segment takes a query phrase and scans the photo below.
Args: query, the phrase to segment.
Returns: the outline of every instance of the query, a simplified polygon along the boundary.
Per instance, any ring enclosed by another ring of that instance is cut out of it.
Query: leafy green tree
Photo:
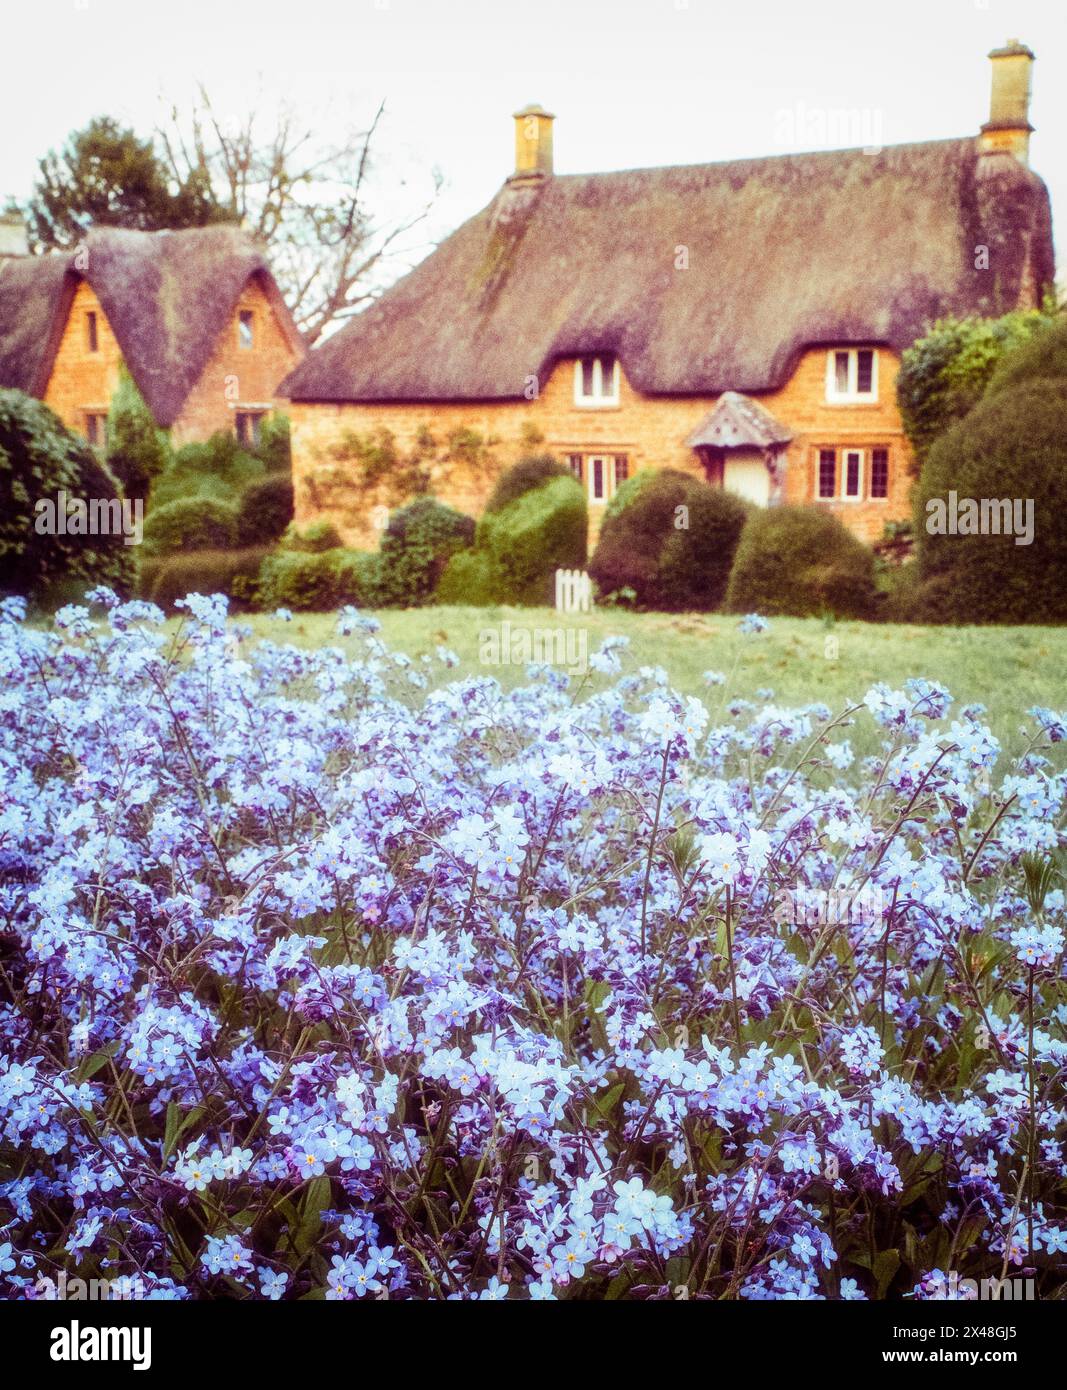
[[[107,463],[112,473],[122,486],[126,495],[132,498],[145,498],[150,490],[152,480],[161,474],[170,459],[170,450],[167,435],[158,428],[153,417],[128,371],[123,367],[110,406],[107,427]]]
[[[933,444],[953,424],[962,418],[980,401],[1003,359],[1049,326],[1054,309],[1051,303],[1041,310],[1018,310],[996,319],[942,319],[904,352],[897,380],[897,399],[904,427],[914,450],[918,473]]]
[[[175,177],[157,156],[153,140],[140,140],[132,129],[120,126],[113,118],[103,116],[94,118],[83,130],[73,132],[61,152],[50,151],[39,163],[39,176],[27,210],[31,235],[43,249],[66,248],[79,242],[91,226],[109,226],[151,231],[199,226],[236,219],[236,213],[216,200],[206,171],[192,167],[181,181]]]

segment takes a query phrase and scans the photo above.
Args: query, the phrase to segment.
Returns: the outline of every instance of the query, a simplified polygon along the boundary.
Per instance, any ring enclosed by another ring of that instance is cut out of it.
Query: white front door
[[[761,451],[744,449],[726,450],[723,480],[723,487],[747,501],[763,507],[769,505],[771,481],[769,471]]]

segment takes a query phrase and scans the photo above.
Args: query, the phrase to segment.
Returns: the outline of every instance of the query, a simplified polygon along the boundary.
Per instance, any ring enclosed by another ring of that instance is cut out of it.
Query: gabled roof
[[[88,232],[82,253],[58,252],[13,260],[0,269],[0,385],[43,395],[77,284],[84,278],[96,293],[130,372],[160,427],[170,427],[201,374],[248,280],[257,276],[295,350],[302,353],[303,344],[260,250],[241,230],[230,225],[177,231],[145,232],[100,227]]]
[[[723,393],[713,409],[685,441],[687,448],[705,446],[727,448],[748,446],[766,448],[789,442],[793,435],[761,404],[738,392],[728,391]]]
[[[543,383],[556,358],[585,351],[615,350],[631,385],[648,394],[717,394],[724,390],[762,392],[782,385],[804,346],[821,343],[875,343],[903,349],[934,319],[945,314],[997,314],[1016,306],[1023,285],[1044,285],[1054,275],[1049,200],[1043,182],[1009,155],[979,155],[976,138],[922,144],[796,155],[695,166],[513,180],[404,279],[307,357],[278,390],[296,401],[522,399],[534,375]],[[975,270],[977,246],[989,246],[989,270]]]

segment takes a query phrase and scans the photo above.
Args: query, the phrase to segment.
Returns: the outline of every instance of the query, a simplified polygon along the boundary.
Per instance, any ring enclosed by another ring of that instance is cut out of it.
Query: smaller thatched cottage
[[[253,440],[265,415],[276,407],[276,385],[303,359],[304,345],[261,251],[238,228],[225,226],[177,231],[145,232],[105,228],[89,231],[83,244],[69,252],[13,256],[0,263],[0,387],[16,388],[40,398],[69,426],[102,445],[109,406],[123,361],[159,425],[170,430],[175,444],[205,439],[220,429]]]
[[[839,514],[859,535],[877,539],[887,521],[908,516],[909,452],[894,399],[900,355],[936,318],[947,315],[992,315],[1039,303],[1055,272],[1046,186],[1028,167],[1030,50],[1012,42],[994,53],[991,117],[977,136],[874,150],[858,149],[616,173],[557,176],[553,171],[553,116],[535,106],[516,114],[516,169],[490,204],[342,331],[315,350],[279,389],[291,402],[297,521],[329,516],[356,545],[371,541],[371,520],[427,476],[438,497],[472,514],[480,511],[500,470],[532,448],[553,450],[587,487],[594,522],[623,478],[646,466],[683,468],[759,503],[814,502]]]

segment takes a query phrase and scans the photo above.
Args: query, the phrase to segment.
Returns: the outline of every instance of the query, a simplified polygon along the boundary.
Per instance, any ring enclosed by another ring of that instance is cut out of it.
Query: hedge
[[[623,484],[609,503],[589,570],[603,596],[631,590],[635,606],[672,611],[713,609],[722,604],[732,561],[750,508],[739,497],[676,470],[644,470]]]
[[[435,590],[434,601],[439,604],[484,607],[508,604],[514,602],[514,595],[509,582],[492,557],[486,551],[468,550],[457,553],[450,559]]]
[[[265,558],[259,574],[258,601],[261,607],[268,610],[280,607],[296,610],[328,611],[345,604],[371,605],[375,603],[379,579],[380,561],[377,555],[340,548],[316,553],[277,550]]]
[[[271,545],[281,537],[292,519],[294,494],[291,477],[277,472],[249,485],[240,498],[237,519],[237,543],[244,546]]]
[[[913,446],[917,466],[921,466],[934,442],[978,403],[1009,357],[1013,357],[1021,345],[1034,344],[1046,336],[1050,317],[1040,310],[1017,310],[996,319],[943,319],[903,353],[895,389],[904,427]]]
[[[0,389],[0,591],[46,600],[56,587],[80,591],[102,582],[123,593],[132,586],[135,567],[133,546],[126,546],[122,528],[121,495],[113,477],[101,464],[92,447],[65,427],[45,404],[18,391]],[[50,534],[44,530],[50,514],[44,504],[57,512],[60,492],[66,493],[68,515],[70,502],[77,498],[88,506],[96,503],[98,518],[106,507],[109,534],[84,535],[58,534],[58,516]]]
[[[497,483],[484,509],[488,513],[499,512],[522,495],[539,487],[555,478],[572,476],[569,471],[552,453],[524,456],[512,467],[506,471]]]
[[[239,607],[255,606],[259,571],[269,551],[261,546],[235,550],[202,550],[153,558],[148,556],[141,564],[139,589],[142,596],[168,610],[173,608],[176,601],[190,593],[225,594]]]
[[[988,395],[993,396],[1025,383],[1037,380],[1056,380],[1067,383],[1067,319],[1062,315],[1045,325],[1012,353],[1004,357],[989,383]]]
[[[734,612],[758,612],[762,614],[804,616],[831,614],[845,618],[870,618],[875,610],[874,552],[851,533],[835,515],[818,507],[782,505],[754,511],[745,525],[737,551],[726,594],[726,606]]]
[[[247,488],[267,477],[267,464],[240,444],[234,436],[224,432],[218,432],[206,441],[187,444],[176,452],[166,468],[152,486],[152,501],[154,507],[192,498],[209,498],[232,505]]]
[[[551,604],[554,600],[554,573],[557,568],[583,568],[586,562],[588,519],[585,491],[573,475],[558,476],[519,496],[494,513],[485,513],[477,525],[476,548],[486,553],[511,601],[528,604]]]
[[[162,506],[153,506],[145,519],[144,544],[150,552],[162,554],[185,550],[226,548],[235,544],[237,532],[237,512],[233,505],[205,497],[178,498]]]
[[[915,616],[921,620],[966,623],[1057,623],[1067,618],[1067,454],[1067,377],[1055,381],[1035,380],[998,390],[937,442],[929,456],[915,497],[915,525],[921,586]],[[965,500],[1020,503],[1019,520],[1026,524],[1028,501],[1032,501],[1033,538],[1031,544],[1017,544],[1013,534],[935,534],[928,527],[939,519],[930,503],[944,502],[947,511],[950,492],[956,492],[956,517],[966,514]]]
[[[377,599],[380,604],[396,606],[415,606],[429,601],[449,561],[456,553],[468,549],[475,539],[475,520],[430,497],[422,497],[397,510],[389,519],[379,550],[380,563]]]

